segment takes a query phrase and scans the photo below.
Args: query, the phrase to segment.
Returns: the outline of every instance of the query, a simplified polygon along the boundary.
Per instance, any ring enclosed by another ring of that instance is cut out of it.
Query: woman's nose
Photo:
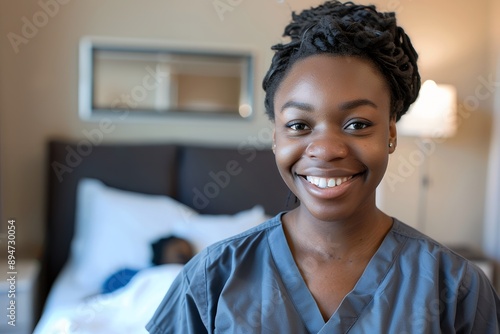
[[[322,159],[320,160],[329,161],[346,157],[348,153],[348,147],[345,142],[341,135],[335,135],[330,133],[328,134],[323,134],[312,137],[311,140],[306,149],[306,155],[311,158]]]

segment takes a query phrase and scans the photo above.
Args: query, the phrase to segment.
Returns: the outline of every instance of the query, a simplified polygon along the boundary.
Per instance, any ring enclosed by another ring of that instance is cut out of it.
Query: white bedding
[[[147,333],[145,326],[152,316],[171,284],[182,268],[182,265],[174,264],[169,264],[140,270],[126,286],[109,294],[89,296],[76,303],[67,302],[50,307],[50,311],[46,312],[34,331],[35,334],[93,334],[97,333],[120,334],[127,333],[134,334]],[[74,294],[80,294],[75,287],[66,290],[65,285],[70,283],[70,277],[66,277],[66,282],[60,280],[58,286],[60,292],[73,290]],[[55,300],[63,296],[53,295]],[[79,296],[72,295],[68,300]]]
[[[54,283],[44,307],[44,312],[35,330],[35,334],[57,334],[90,333],[94,334],[129,333],[146,333],[144,326],[151,317],[172,282],[182,267],[181,265],[165,265],[151,268],[152,249],[150,244],[162,237],[173,235],[189,240],[196,252],[213,243],[246,230],[263,222],[268,218],[261,206],[256,206],[251,209],[232,215],[202,215],[169,197],[164,196],[139,194],[111,188],[97,180],[83,179],[78,186],[75,234],[72,242],[69,260]],[[140,270],[126,286],[108,295],[100,295],[104,281],[117,271],[124,268]]]

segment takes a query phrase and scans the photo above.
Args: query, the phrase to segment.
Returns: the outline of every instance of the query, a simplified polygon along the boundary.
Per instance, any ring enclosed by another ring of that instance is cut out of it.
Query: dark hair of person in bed
[[[151,245],[153,250],[153,256],[152,261],[153,265],[157,265],[173,263],[185,264],[193,257],[194,253],[193,247],[187,240],[180,238],[176,236],[169,236],[158,240]]]
[[[155,241],[151,246],[153,251],[152,264],[156,266],[164,264],[185,264],[194,256],[194,250],[190,243],[186,240],[175,236],[169,236]],[[101,293],[105,294],[110,293],[128,284],[134,276],[138,273],[140,269],[134,268],[123,268],[114,273],[106,279],[101,288]]]
[[[272,47],[275,52],[271,65],[263,81],[263,88],[266,92],[265,101],[266,112],[270,119],[274,121],[274,95],[280,84],[294,63],[311,55],[328,54],[339,56],[351,56],[360,57],[371,60],[379,69],[389,84],[391,96],[391,106],[390,115],[398,121],[406,112],[410,106],[417,98],[421,83],[417,65],[418,56],[409,38],[402,28],[396,25],[395,13],[378,13],[374,6],[357,5],[351,2],[343,4],[338,1],[328,1],[322,5],[304,11],[299,14],[293,13],[291,23],[286,26],[283,36],[291,38],[289,42],[277,44]]]

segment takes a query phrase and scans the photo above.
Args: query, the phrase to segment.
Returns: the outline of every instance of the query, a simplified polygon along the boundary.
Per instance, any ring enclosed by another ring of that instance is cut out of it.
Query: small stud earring
[[[275,152],[276,146],[276,144],[273,144],[272,147],[273,152]]]
[[[393,146],[393,144],[391,141],[388,146],[390,148],[394,147]]]

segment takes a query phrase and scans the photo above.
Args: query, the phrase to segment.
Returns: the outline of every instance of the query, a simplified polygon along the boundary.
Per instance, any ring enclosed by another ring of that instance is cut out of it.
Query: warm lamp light
[[[426,80],[422,86],[418,98],[398,123],[398,134],[405,136],[409,136],[425,138],[440,138],[451,137],[456,134],[457,126],[457,95],[456,88],[451,85],[436,84],[433,80]]]
[[[458,128],[457,119],[457,93],[454,86],[438,84],[431,80],[426,80],[422,86],[418,98],[397,124],[398,135],[406,136],[417,137],[417,143],[419,147],[430,147],[434,145],[432,138],[445,138],[454,136]],[[428,163],[429,157],[429,152],[423,152],[418,148],[421,158],[419,165],[420,180],[417,217],[417,228],[424,232],[427,209],[427,194],[430,180]]]

